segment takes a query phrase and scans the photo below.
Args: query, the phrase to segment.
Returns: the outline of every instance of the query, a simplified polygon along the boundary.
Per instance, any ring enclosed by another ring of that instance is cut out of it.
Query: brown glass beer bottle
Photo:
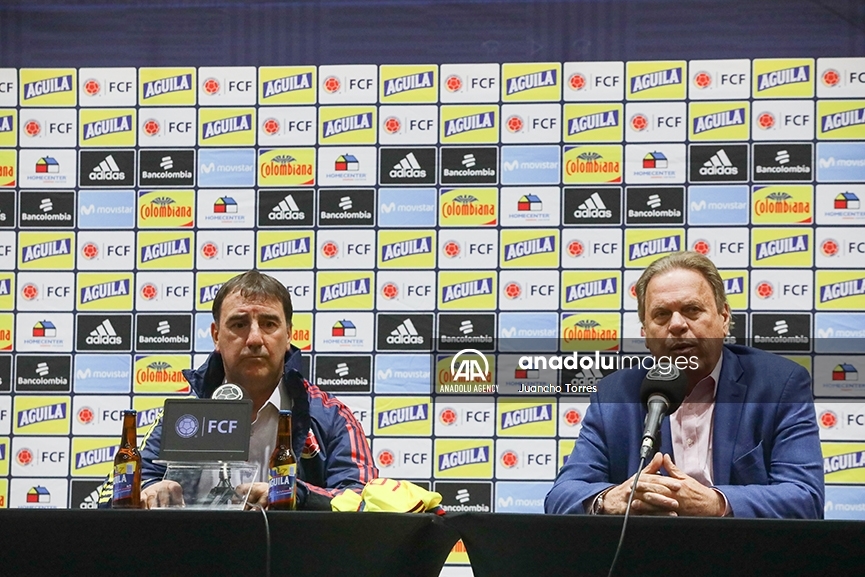
[[[141,456],[138,449],[136,439],[136,410],[127,410],[122,411],[123,419],[123,428],[120,446],[115,456],[113,472],[113,493],[112,508],[140,508],[141,478]]]
[[[271,456],[269,466],[268,510],[296,510],[296,476],[297,462],[292,447],[292,413],[288,410],[281,410],[279,416],[278,429],[276,446]]]

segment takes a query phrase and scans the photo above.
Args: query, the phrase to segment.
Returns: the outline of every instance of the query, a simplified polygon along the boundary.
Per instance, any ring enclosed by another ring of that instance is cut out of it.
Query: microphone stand
[[[231,503],[236,494],[234,487],[231,485],[230,474],[227,463],[223,463],[219,475],[220,478],[218,484],[212,488],[209,494],[211,499],[208,505],[213,506],[223,505]]]

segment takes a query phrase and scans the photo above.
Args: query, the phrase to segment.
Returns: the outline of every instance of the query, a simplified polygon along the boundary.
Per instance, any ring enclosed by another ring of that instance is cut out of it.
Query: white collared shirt
[[[292,404],[289,396],[281,394],[282,379],[280,379],[271,396],[259,410],[254,421],[252,422],[250,443],[249,462],[258,464],[259,471],[256,482],[268,482],[269,460],[275,447],[278,429],[279,413],[280,409],[290,409]]]

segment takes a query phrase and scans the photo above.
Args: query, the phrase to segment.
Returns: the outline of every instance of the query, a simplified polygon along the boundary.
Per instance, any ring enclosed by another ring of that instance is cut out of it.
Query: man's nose
[[[253,321],[250,326],[250,329],[247,338],[247,346],[261,346],[263,343],[262,333],[258,323]]]
[[[670,331],[675,334],[679,334],[684,332],[688,330],[688,326],[687,321],[683,315],[678,312],[673,312],[671,318],[669,326]]]

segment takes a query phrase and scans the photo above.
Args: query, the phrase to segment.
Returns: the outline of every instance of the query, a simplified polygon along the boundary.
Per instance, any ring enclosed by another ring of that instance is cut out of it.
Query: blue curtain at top
[[[861,0],[666,0],[476,1],[366,0],[277,2],[132,0],[57,2],[38,0],[3,0],[0,4],[0,67],[235,65],[484,62],[633,60],[780,57],[845,57],[865,55],[865,3]]]

